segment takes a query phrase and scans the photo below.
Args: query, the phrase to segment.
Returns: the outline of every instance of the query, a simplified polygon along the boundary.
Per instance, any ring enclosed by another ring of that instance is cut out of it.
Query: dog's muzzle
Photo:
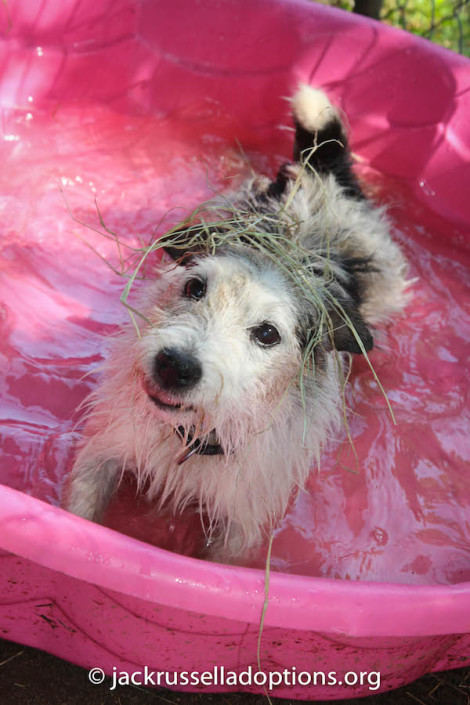
[[[195,387],[202,377],[202,366],[198,359],[192,355],[184,351],[177,348],[164,348],[156,355],[153,368],[153,375],[156,382],[162,389],[170,391],[185,391]]]

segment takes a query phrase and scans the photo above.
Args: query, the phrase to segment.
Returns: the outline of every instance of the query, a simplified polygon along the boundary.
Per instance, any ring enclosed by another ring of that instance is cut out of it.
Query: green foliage
[[[381,20],[387,23],[423,37],[454,51],[470,56],[470,0],[383,0],[381,12]],[[324,4],[352,11],[354,7],[354,0],[318,0]]]
[[[449,49],[470,55],[470,4],[468,0],[384,0],[381,17],[384,21],[431,40]]]

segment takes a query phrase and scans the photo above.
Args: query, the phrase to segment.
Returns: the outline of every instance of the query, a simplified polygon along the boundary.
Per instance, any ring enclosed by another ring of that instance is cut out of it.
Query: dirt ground
[[[110,692],[111,681],[107,678],[101,685],[91,685],[86,670],[44,652],[10,642],[0,640],[0,705],[164,705],[168,703],[172,705],[267,705],[269,701],[265,696],[238,694],[183,693],[132,686],[118,686]],[[411,684],[389,693],[358,699],[334,701],[338,705],[429,705],[470,705],[470,667],[426,676]],[[283,700],[271,698],[273,705],[301,705],[305,701]]]

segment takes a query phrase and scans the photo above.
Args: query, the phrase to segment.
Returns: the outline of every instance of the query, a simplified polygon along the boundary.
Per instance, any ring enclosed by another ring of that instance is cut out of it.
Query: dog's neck
[[[186,442],[183,452],[176,462],[180,465],[190,458],[193,454],[206,455],[223,455],[224,451],[218,441],[216,433],[213,429],[206,437],[194,439],[191,431],[186,434],[184,428],[180,426],[176,431],[182,440]]]

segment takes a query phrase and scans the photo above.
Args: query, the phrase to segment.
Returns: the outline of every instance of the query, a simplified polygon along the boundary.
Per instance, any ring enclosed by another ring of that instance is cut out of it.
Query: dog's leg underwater
[[[92,454],[87,454],[82,450],[82,457],[78,458],[73,470],[66,505],[68,510],[72,513],[95,522],[99,522],[111,498],[117,487],[121,473],[122,464],[116,460],[107,460],[101,461]]]

